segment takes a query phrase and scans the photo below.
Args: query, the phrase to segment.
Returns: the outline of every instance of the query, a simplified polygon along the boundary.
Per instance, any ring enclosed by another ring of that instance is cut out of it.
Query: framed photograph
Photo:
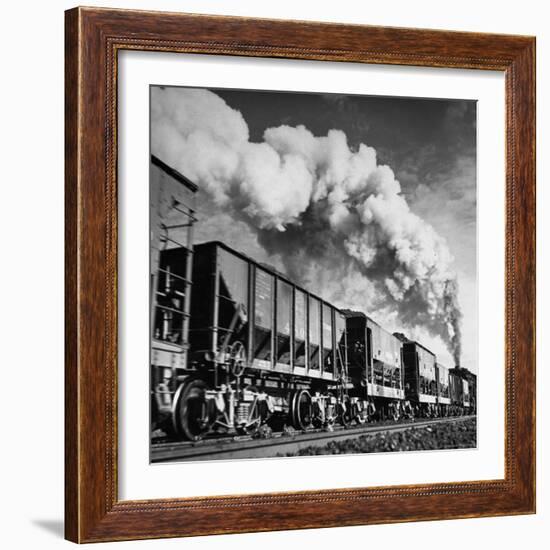
[[[532,37],[87,8],[66,11],[66,537],[76,543],[535,513],[535,41]]]

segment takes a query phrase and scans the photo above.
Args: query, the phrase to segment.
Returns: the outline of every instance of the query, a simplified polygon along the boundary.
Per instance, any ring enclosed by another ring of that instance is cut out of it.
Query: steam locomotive
[[[448,369],[437,363],[435,355],[419,343],[408,340],[401,334],[391,334],[364,313],[339,309],[270,267],[259,263],[221,242],[193,243],[196,185],[153,155],[151,164],[151,426],[188,440],[197,440],[211,433],[237,433],[255,435],[274,429],[306,430],[310,427],[329,428],[335,424],[365,423],[375,419],[392,419],[472,413],[475,409],[475,389],[459,369]]]

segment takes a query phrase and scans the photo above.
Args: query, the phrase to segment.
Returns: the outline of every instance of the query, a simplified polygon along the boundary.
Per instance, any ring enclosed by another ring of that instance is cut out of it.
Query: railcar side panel
[[[215,338],[217,330],[218,304],[215,299],[217,283],[217,270],[216,251],[215,247],[206,245],[196,245],[194,251],[193,282],[193,293],[191,301],[191,313],[189,338],[190,344],[190,359],[195,364],[204,364],[205,360],[212,357],[215,353],[216,347]]]
[[[338,309],[293,284],[278,274],[235,252],[220,243],[212,242],[195,246],[194,291],[191,312],[191,349],[197,361],[208,351],[211,358],[237,340],[243,343],[247,351],[248,369],[303,377],[333,383],[337,381],[346,368],[347,352],[344,316]]]
[[[354,386],[354,391],[358,391],[360,387],[366,388],[367,384],[367,379],[372,380],[372,376],[367,359],[366,318],[364,315],[358,315],[350,316],[348,315],[346,319],[346,329],[348,345],[348,355],[349,359],[348,372]]]
[[[450,378],[449,376],[450,385],[450,389],[451,401],[452,405],[459,407],[463,406],[463,386],[461,377],[454,372],[450,372]]]
[[[260,369],[272,370],[273,362],[274,332],[274,321],[275,309],[274,305],[275,297],[275,280],[273,275],[262,269],[255,268],[254,273],[254,285],[253,296],[254,300],[253,319],[253,340],[251,360],[250,366]]]
[[[436,358],[433,353],[416,342],[405,342],[403,345],[403,359],[405,366],[405,379],[406,397],[413,402],[424,404],[437,404]]]
[[[372,375],[368,383],[368,394],[374,396],[402,400],[404,397],[404,385],[402,363],[402,344],[400,340],[367,317],[366,323],[367,331],[367,338],[369,342],[368,351],[368,360],[370,364]]]
[[[462,385],[463,391],[462,389],[463,399],[463,406],[469,409],[470,405],[469,385],[467,381],[468,380],[463,379],[462,381]]]
[[[451,405],[449,382],[449,369],[438,363],[436,363],[437,376],[438,390],[437,389],[438,404],[443,405]]]
[[[404,378],[401,345],[401,341],[396,337],[385,330],[365,315],[359,312],[348,311],[346,315],[346,328],[348,343],[348,369],[353,395],[367,398],[382,403],[392,401],[402,401],[404,397]]]

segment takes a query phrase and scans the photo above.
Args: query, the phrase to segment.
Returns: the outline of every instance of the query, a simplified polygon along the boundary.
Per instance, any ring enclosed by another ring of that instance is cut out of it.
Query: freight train
[[[175,436],[189,440],[198,440],[209,434],[237,433],[255,435],[274,429],[306,430],[311,427],[331,429],[334,424],[364,423],[376,419],[392,419],[472,413],[475,389],[459,369],[448,369],[437,363],[435,355],[419,343],[408,340],[401,334],[391,334],[364,313],[340,309],[290,280],[283,274],[217,241],[193,244],[196,185],[156,157],[151,157],[151,425]]]

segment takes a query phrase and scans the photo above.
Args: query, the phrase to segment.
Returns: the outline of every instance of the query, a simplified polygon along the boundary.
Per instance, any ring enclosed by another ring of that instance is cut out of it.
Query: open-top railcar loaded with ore
[[[410,341],[401,334],[391,334],[361,311],[341,310],[295,283],[271,267],[261,264],[221,242],[193,243],[193,227],[200,219],[200,213],[195,214],[195,195],[199,190],[195,184],[153,156],[151,162],[151,427],[182,439],[196,441],[207,436],[240,434],[268,437],[272,431],[330,428],[336,423],[346,426],[370,421],[464,413],[471,410],[467,380],[462,369],[456,373],[436,364],[436,356],[419,343]]]

